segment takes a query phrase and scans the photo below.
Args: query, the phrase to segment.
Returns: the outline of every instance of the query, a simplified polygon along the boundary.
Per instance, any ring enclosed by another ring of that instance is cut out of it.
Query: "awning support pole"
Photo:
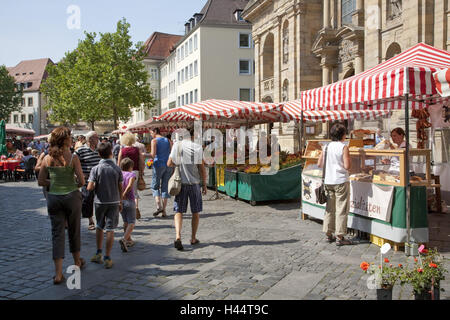
[[[406,147],[405,158],[404,156],[405,161],[404,165],[406,178],[405,181],[406,181],[405,206],[406,210],[405,215],[406,213],[407,235],[407,242],[405,246],[405,253],[407,256],[412,255],[416,255],[414,248],[411,244],[411,235],[410,198],[410,193],[411,189],[410,182],[410,170],[409,151],[410,147],[409,143],[410,139],[409,116],[409,96],[407,93],[405,96],[405,133]]]

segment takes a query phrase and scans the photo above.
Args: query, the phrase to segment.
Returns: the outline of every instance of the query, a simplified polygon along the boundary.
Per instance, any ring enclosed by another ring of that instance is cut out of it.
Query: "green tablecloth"
[[[216,182],[215,173],[215,168],[213,167],[208,167],[209,172],[208,176],[207,187],[214,188],[215,188],[215,180]]]
[[[225,170],[225,191],[228,196],[233,197],[233,198],[237,196],[238,186],[238,176],[236,171],[233,171]]]
[[[237,188],[238,198],[244,200],[253,201],[287,200],[300,198],[301,192],[301,165],[291,167],[281,170],[274,175],[249,174],[242,172],[238,172],[237,176],[238,184]]]

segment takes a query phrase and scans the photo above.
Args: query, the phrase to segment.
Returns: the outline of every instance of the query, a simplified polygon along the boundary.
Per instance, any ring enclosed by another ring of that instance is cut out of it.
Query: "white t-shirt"
[[[343,158],[343,150],[346,145],[342,142],[338,141],[334,141],[329,143],[327,148],[326,170],[324,184],[329,185],[335,185],[344,183],[349,181],[349,177],[348,172],[344,167]]]
[[[202,163],[203,153],[202,146],[190,140],[183,140],[175,143],[172,148],[170,156],[175,165],[180,165],[180,169],[182,184],[200,184],[200,174],[198,169],[198,165]],[[178,153],[180,153],[181,159],[179,158]],[[181,147],[180,151],[177,150]]]

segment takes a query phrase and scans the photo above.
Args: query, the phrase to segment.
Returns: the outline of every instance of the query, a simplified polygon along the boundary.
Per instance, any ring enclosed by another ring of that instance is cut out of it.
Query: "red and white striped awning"
[[[282,107],[278,104],[272,103],[265,103],[225,100],[220,100],[213,99],[191,104],[169,110],[156,119],[170,122],[181,121],[192,121],[199,120],[212,122],[215,121],[226,123],[258,123],[274,121],[280,121]]]
[[[432,98],[434,104],[444,99],[438,95],[433,77],[434,72],[450,67],[450,53],[425,44],[420,43],[371,69],[351,77],[326,86],[301,92],[301,100],[304,110],[349,110],[372,109],[399,109],[404,107],[404,102],[401,98],[408,94],[410,98],[410,108],[423,108]]]
[[[314,110],[303,110],[303,121],[316,122],[320,122],[344,120],[369,120],[376,119],[380,117],[385,117],[391,115],[391,110]],[[288,120],[292,120],[297,122],[301,122],[301,100],[294,101],[288,102],[283,105],[283,113],[284,117]]]
[[[7,134],[22,136],[33,136],[35,135],[35,131],[31,129],[22,128],[13,126],[9,124],[6,124],[5,129]]]
[[[443,97],[449,97],[450,95],[450,68],[446,68],[434,73],[434,78],[437,92]]]

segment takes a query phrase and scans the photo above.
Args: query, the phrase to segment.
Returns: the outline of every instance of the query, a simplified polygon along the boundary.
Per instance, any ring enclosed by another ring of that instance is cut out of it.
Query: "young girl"
[[[128,247],[135,245],[131,238],[131,234],[134,228],[136,219],[136,210],[135,197],[133,187],[134,183],[136,179],[136,175],[133,171],[134,163],[130,158],[123,158],[120,163],[120,167],[122,171],[123,177],[123,208],[121,214],[123,219],[124,225],[124,234],[123,238],[119,240],[120,245],[123,252],[128,252]]]

